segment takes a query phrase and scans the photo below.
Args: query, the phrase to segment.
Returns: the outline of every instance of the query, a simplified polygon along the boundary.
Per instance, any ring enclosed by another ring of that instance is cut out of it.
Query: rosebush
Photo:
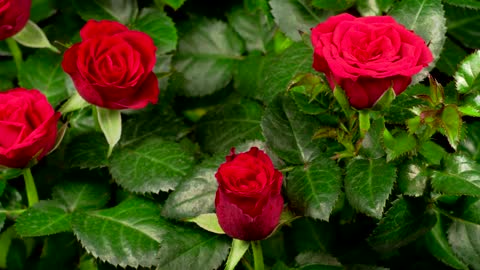
[[[86,0],[0,0],[0,269],[241,269],[480,269],[480,123],[480,38],[480,5],[475,1],[453,0],[336,0],[233,0],[122,0],[108,1]]]

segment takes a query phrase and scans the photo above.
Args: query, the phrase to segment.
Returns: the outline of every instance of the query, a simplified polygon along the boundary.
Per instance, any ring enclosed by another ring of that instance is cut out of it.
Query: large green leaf
[[[110,192],[109,187],[106,183],[83,181],[76,181],[68,180],[59,184],[54,187],[52,196],[54,200],[58,201],[64,204],[68,212],[72,212],[79,209],[97,209],[106,205],[110,198]]]
[[[480,162],[480,123],[479,121],[475,121],[466,125],[467,129],[465,138],[461,141],[458,147],[458,151],[469,155],[472,159],[478,161],[476,162]],[[1,178],[1,172],[0,174],[0,180]]]
[[[308,1],[304,0],[270,0],[269,3],[272,9],[271,11],[277,24],[284,33],[291,39],[295,41],[301,41],[301,36],[299,31],[310,33],[310,28],[311,28],[324,21],[329,16],[334,14],[329,11],[321,11],[312,7]]]
[[[80,135],[73,138],[66,147],[65,158],[67,164],[72,167],[87,168],[91,169],[95,168],[106,167],[108,164],[107,156],[108,150],[108,145],[103,134],[99,132],[94,132],[90,133],[84,133]]]
[[[480,9],[480,2],[476,0],[442,0],[445,2],[451,5],[463,7],[474,9]]]
[[[63,100],[69,97],[69,84],[68,80],[70,80],[61,68],[62,56],[45,50],[40,50],[28,57],[19,73],[19,82],[20,86],[29,89],[38,89],[44,94],[45,94],[49,102],[54,106],[58,105]],[[71,87],[70,90],[74,90]]]
[[[203,20],[196,23],[194,27],[180,39],[179,43],[178,52],[175,57],[173,64],[176,70],[180,73],[175,84],[179,90],[183,90],[185,95],[190,96],[202,96],[210,94],[226,86],[232,78],[234,65],[241,57],[243,50],[243,43],[236,33],[225,23],[221,21],[211,20]]]
[[[147,192],[156,193],[160,191],[168,191],[174,189],[189,172],[193,165],[194,161],[192,154],[187,151],[178,143],[164,140],[163,138],[151,137],[136,144],[123,147],[113,153],[111,159],[109,168],[112,175],[115,180],[119,185],[132,192],[147,193]]]
[[[310,162],[321,152],[319,140],[313,142],[312,138],[316,129],[320,126],[319,122],[315,117],[301,113],[298,109],[294,101],[286,94],[280,93],[269,105],[266,110],[262,122],[262,129],[268,145],[274,153],[284,160],[294,164],[304,164]]]
[[[138,267],[139,266],[149,267],[157,264],[158,260],[158,249],[170,225],[160,217],[160,210],[154,203],[140,198],[127,200],[112,208],[103,210],[84,212],[74,212],[72,219],[72,226],[75,234],[85,249],[95,257],[114,265]]]
[[[444,48],[436,65],[436,68],[442,72],[450,76],[453,76],[457,70],[458,64],[467,56],[467,52],[461,47],[452,41],[451,38],[447,38],[445,42]]]
[[[458,144],[460,140],[462,123],[462,115],[459,111],[457,105],[450,104],[445,106],[442,110],[440,118],[440,125],[442,126],[444,133],[448,140],[451,146],[456,150]]]
[[[444,16],[444,12],[441,0],[403,0],[394,5],[389,15],[393,16],[397,21],[423,38],[428,46],[433,55],[434,61],[430,64],[428,68],[424,69],[418,74],[414,76],[413,83],[416,83],[424,79],[427,75],[428,71],[432,69],[442,50],[445,40],[445,36],[447,29],[445,25],[446,21]]]
[[[136,20],[133,28],[137,30],[141,31],[149,35],[153,39],[154,43],[157,48],[157,54],[169,52],[175,49],[177,44],[177,34],[175,26],[171,18],[169,17],[163,12],[159,10],[151,8],[146,8],[148,9],[143,9],[141,13]]]
[[[435,190],[441,193],[449,195],[461,195],[480,196],[480,165],[467,156],[459,155],[445,157],[445,169],[442,171],[434,171],[432,174],[432,185]]]
[[[322,157],[318,157],[305,166],[296,167],[293,171],[289,172],[286,182],[287,195],[292,207],[301,211],[304,215],[319,219],[328,221],[333,208],[341,191],[341,180],[342,173],[336,162],[328,158]]]
[[[181,219],[191,218],[206,213],[213,213],[215,208],[214,206],[215,194],[217,188],[217,184],[215,174],[220,164],[225,161],[225,157],[223,155],[210,158],[198,165],[192,174],[187,177],[168,197],[162,210],[162,215],[168,218]]]
[[[228,15],[229,22],[237,33],[244,39],[246,47],[248,51],[254,51],[256,50],[265,53],[267,49],[267,45],[273,37],[274,33],[274,25],[264,13],[258,10],[254,13],[250,13],[242,9],[238,9]]]
[[[381,15],[389,10],[394,2],[394,0],[358,0],[356,1],[357,9],[360,13],[363,16],[376,16]]]
[[[168,237],[161,243],[158,255],[159,261],[157,270],[186,269],[217,269],[220,265],[227,257],[230,245],[229,238],[222,235],[214,234],[201,230],[195,230],[178,225],[169,231]]]
[[[480,48],[480,13],[476,10],[445,5],[445,15],[447,19],[447,23],[448,33],[450,35],[455,39],[461,42],[465,46],[472,48]]]
[[[27,47],[36,48],[48,48],[54,52],[59,53],[58,49],[51,44],[43,31],[38,25],[31,21],[28,21],[24,28],[13,37],[17,42]]]
[[[429,231],[436,224],[436,217],[434,212],[426,207],[425,203],[420,199],[416,199],[400,198],[395,201],[392,206],[387,212],[373,232],[373,233],[368,239],[369,244],[379,251],[387,251],[396,249],[409,243],[415,240]]]
[[[218,152],[227,153],[229,149],[247,140],[262,139],[260,123],[263,112],[262,106],[256,102],[247,100],[243,100],[240,104],[232,104],[228,103],[220,107],[216,110],[210,112],[202,118],[198,124],[197,129],[199,142],[203,149],[209,152]]]
[[[43,236],[57,233],[71,230],[70,219],[70,215],[67,211],[67,208],[60,202],[56,200],[49,201],[40,201],[17,218],[16,223],[16,232],[23,237]]]
[[[73,0],[73,6],[78,13],[83,19],[87,21],[91,19],[100,20],[111,20],[118,21],[124,24],[127,24],[133,20],[137,15],[138,11],[137,0]]]
[[[396,169],[394,165],[386,162],[384,158],[372,159],[355,158],[348,164],[345,179],[345,191],[349,202],[354,208],[370,216],[377,218],[381,218],[387,199],[393,187],[394,182],[396,178]]]
[[[464,94],[470,92],[480,92],[480,50],[479,50],[465,58],[461,63],[457,71],[454,76],[456,84],[457,91]]]
[[[234,77],[233,75],[235,89],[243,96],[250,97],[255,99],[262,100],[264,95],[263,94],[264,89],[263,84],[263,72],[268,58],[258,53],[250,53],[243,61],[239,62],[234,71]]]
[[[403,130],[398,130],[394,136],[387,130],[389,129],[384,129],[383,134],[383,138],[384,144],[386,148],[387,158],[387,162],[398,158],[410,152],[414,151],[417,145],[417,142],[414,136],[409,134]]]

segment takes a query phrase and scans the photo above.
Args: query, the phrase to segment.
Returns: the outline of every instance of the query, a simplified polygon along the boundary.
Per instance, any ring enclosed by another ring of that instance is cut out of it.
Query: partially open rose
[[[29,18],[30,14],[31,0],[0,0],[0,40],[2,40],[12,36],[21,31],[26,24]]]
[[[376,102],[391,86],[397,95],[404,91],[410,83],[412,76],[418,73],[433,60],[432,54],[422,38],[398,23],[391,16],[377,16],[357,18],[348,14],[342,14],[332,17],[312,29],[311,39],[314,49],[314,59],[313,68],[325,74],[332,89],[338,84],[345,91],[351,105],[358,109],[371,108]]]

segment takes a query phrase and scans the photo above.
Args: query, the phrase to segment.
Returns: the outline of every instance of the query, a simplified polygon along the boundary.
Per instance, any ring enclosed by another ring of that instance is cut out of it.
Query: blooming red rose
[[[43,94],[37,90],[27,90],[22,88],[19,88],[0,93],[0,165],[12,168],[25,168],[33,158],[40,160],[54,147],[57,133],[57,122],[61,113],[56,113]]]
[[[398,23],[391,16],[377,16],[357,18],[348,14],[342,14],[332,17],[312,29],[311,39],[314,49],[314,55],[313,68],[325,74],[332,89],[338,84],[346,93],[352,106],[359,109],[372,107],[381,96],[392,86],[397,95],[404,91],[411,82],[411,77],[429,64],[433,59],[432,54],[422,38]]]
[[[91,104],[110,109],[139,109],[144,107],[150,102],[156,104],[159,94],[158,81],[152,70],[156,61],[156,48],[151,38],[146,33],[130,30],[122,24],[112,21],[99,21],[89,20],[80,32],[82,42],[75,44],[65,52],[62,64],[64,71],[70,75],[80,95]]]
[[[0,40],[2,40],[12,36],[21,31],[26,24],[29,18],[30,14],[31,0],[0,0]]]
[[[275,228],[278,224],[283,207],[283,199],[281,195],[282,175],[279,171],[275,169],[269,157],[262,151],[253,146],[248,152],[236,154],[233,148],[230,155],[226,157],[226,162],[221,165],[215,175],[219,185],[216,194],[215,204],[216,208],[216,212],[220,225],[226,234],[234,238],[245,240],[259,240],[268,236]]]

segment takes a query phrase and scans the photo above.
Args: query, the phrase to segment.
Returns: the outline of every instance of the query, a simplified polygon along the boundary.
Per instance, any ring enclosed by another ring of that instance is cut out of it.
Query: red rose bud
[[[226,162],[221,165],[215,175],[219,185],[216,194],[215,204],[217,217],[220,225],[227,235],[238,239],[250,241],[264,239],[273,231],[278,224],[283,207],[283,200],[281,193],[282,180],[283,176],[279,171],[275,169],[269,157],[262,151],[253,146],[248,152],[236,154],[233,147],[230,155],[226,157]]]
[[[31,0],[0,0],[0,40],[3,40],[7,38],[12,36],[21,31],[26,24],[30,16]]]
[[[411,82],[411,77],[419,72],[433,60],[432,54],[422,38],[398,23],[391,16],[377,16],[357,18],[345,13],[330,18],[312,29],[311,39],[314,49],[313,66],[316,70],[325,74],[332,89],[338,84],[345,91],[351,105],[358,109],[371,108],[376,102],[391,86],[397,95],[403,92]]]
[[[43,94],[37,90],[27,90],[22,88],[18,88],[4,92],[0,92],[0,165],[12,168],[25,168],[33,158],[40,160],[54,147],[57,133],[57,122],[61,113],[56,113]]]
[[[149,102],[155,104],[158,99],[159,92],[158,81],[152,70],[156,61],[156,48],[151,38],[146,33],[130,30],[122,24],[112,21],[99,21],[89,20],[80,32],[82,42],[75,44],[65,52],[62,64],[64,71],[70,75],[80,95],[91,104],[110,109],[137,109],[144,108]]]

